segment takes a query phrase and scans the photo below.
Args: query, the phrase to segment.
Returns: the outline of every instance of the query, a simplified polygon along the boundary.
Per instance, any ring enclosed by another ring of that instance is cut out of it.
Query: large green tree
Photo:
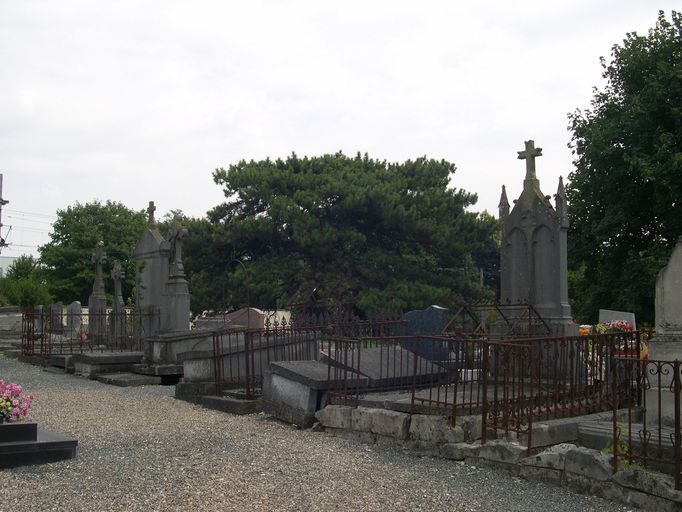
[[[673,11],[670,22],[663,12],[659,12],[657,24],[646,36],[629,33],[621,44],[613,46],[610,63],[602,58],[603,74],[607,85],[601,90],[595,90],[590,109],[576,112],[570,116],[571,146],[576,156],[567,191],[571,224],[569,255],[571,270],[572,300],[577,317],[584,321],[595,320],[599,307],[635,311],[640,321],[651,322],[654,317],[655,275],[665,263],[675,242],[682,233],[682,16]]]
[[[105,268],[105,277],[109,271],[114,259],[118,259],[124,267],[126,275],[123,285],[123,294],[124,300],[131,296],[135,282],[135,266],[130,254],[146,225],[146,215],[144,211],[135,212],[118,202],[108,201],[104,203],[95,201],[87,204],[77,203],[57,212],[57,219],[50,234],[50,242],[39,248],[41,262],[45,268],[45,273],[50,290],[55,299],[66,303],[76,300],[86,303],[92,290],[94,271],[91,256],[98,241],[103,241],[107,257]],[[113,285],[105,278],[105,285],[111,294]]]
[[[496,230],[495,219],[465,210],[476,202],[476,195],[448,186],[456,167],[451,163],[423,158],[402,163],[389,163],[362,156],[350,157],[337,154],[302,159],[293,154],[284,160],[245,161],[214,171],[214,181],[223,187],[227,201],[209,212],[210,225],[199,222],[189,230],[204,234],[203,240],[209,247],[199,269],[192,262],[191,283],[203,286],[230,308],[246,303],[268,307],[280,307],[295,304],[352,304],[361,312],[392,309],[401,310],[437,304],[451,307],[492,293],[479,285],[479,263],[471,255],[477,253],[481,260],[489,256],[491,238]],[[196,252],[189,240],[188,255]]]
[[[37,260],[30,256],[23,255],[18,258],[8,267],[6,276],[0,280],[0,291],[8,303],[14,305],[24,308],[30,308],[34,306],[43,304],[45,305],[50,304],[51,298],[44,279],[44,274]]]

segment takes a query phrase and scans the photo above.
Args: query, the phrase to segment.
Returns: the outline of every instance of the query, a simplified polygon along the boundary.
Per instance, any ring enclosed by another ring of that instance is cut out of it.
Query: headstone
[[[682,237],[679,237],[667,265],[660,270],[657,276],[656,285],[655,317],[656,329],[656,341],[667,341],[682,342]]]
[[[66,311],[66,334],[69,338],[80,337],[81,325],[81,304],[79,301],[75,301],[67,306]]]
[[[64,330],[64,323],[63,306],[61,302],[59,302],[52,305],[50,309],[50,329],[53,334],[63,334]]]
[[[160,317],[161,324],[160,333],[179,333],[189,331],[189,323],[190,309],[188,283],[185,277],[181,254],[182,244],[182,239],[187,235],[187,231],[176,217],[167,237],[166,243],[169,253],[168,273],[162,298]]]
[[[88,300],[89,320],[88,332],[90,340],[96,343],[103,343],[107,335],[106,306],[106,299],[103,276],[103,265],[106,260],[106,254],[104,250],[104,243],[101,241],[96,244],[95,250],[92,256],[92,260],[95,270],[95,276],[93,286],[93,290]]]
[[[635,314],[630,312],[626,312],[603,309],[599,309],[599,323],[607,322],[608,321],[621,320],[626,321],[632,325],[634,330],[636,330]]]
[[[122,295],[122,281],[125,276],[125,273],[119,260],[114,260],[111,272],[111,277],[114,283],[114,291],[113,304],[110,319],[110,326],[112,338],[118,343],[126,334],[126,312],[124,307],[124,303]]]
[[[526,174],[523,190],[511,212],[504,185],[499,208],[501,231],[501,246],[500,250],[501,278],[500,298],[502,303],[530,303],[550,327],[554,335],[563,336],[578,335],[578,326],[574,324],[568,299],[567,264],[567,232],[569,227],[566,197],[561,177],[555,199],[556,209],[549,203],[549,197],[542,194],[536,174],[535,158],[542,156],[542,148],[536,148],[533,140],[525,141],[525,149],[518,152],[518,158],[526,160]]]
[[[170,251],[158,229],[154,217],[155,207],[153,201],[150,201],[148,210],[148,224],[133,251],[133,255],[136,260],[136,313],[140,320],[141,328],[145,337],[153,336],[159,331],[159,320],[163,294],[169,269],[169,255]]]
[[[447,323],[447,309],[436,305],[432,305],[423,310],[415,310],[408,312],[403,315],[403,320],[407,321],[406,325],[400,329],[400,334],[404,336],[415,335],[415,339],[411,340],[407,339],[400,342],[401,346],[405,349],[415,353],[431,361],[438,360],[446,360],[448,355],[448,341],[439,342],[431,340],[426,342],[419,339],[419,335],[429,336],[430,335],[441,335]]]

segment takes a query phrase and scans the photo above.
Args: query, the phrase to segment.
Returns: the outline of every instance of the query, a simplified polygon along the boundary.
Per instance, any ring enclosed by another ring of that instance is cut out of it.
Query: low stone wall
[[[470,442],[472,425],[458,425],[453,427],[442,417],[437,416],[415,415],[383,409],[357,408],[338,405],[330,405],[316,413],[316,417],[329,433],[357,439],[364,442],[399,444],[420,454],[456,460],[479,466],[502,468],[520,477],[573,488],[578,491],[600,496],[628,505],[661,512],[682,510],[682,492],[676,490],[671,476],[632,467],[613,473],[610,456],[596,450],[565,443],[549,447],[536,455],[528,456],[526,447],[517,443],[503,440],[495,440],[482,445],[478,441]],[[474,421],[472,416],[468,421]]]

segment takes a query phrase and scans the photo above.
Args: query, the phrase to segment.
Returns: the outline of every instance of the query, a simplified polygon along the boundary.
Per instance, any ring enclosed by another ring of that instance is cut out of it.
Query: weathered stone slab
[[[577,475],[587,478],[588,480],[605,481],[609,480],[613,473],[611,462],[611,457],[596,450],[582,447],[576,447],[566,451],[564,455],[565,459],[565,472]]]
[[[527,455],[527,448],[516,443],[512,443],[502,440],[494,440],[488,442],[480,447],[477,456],[482,459],[495,462],[499,462],[507,464],[514,464]]]
[[[674,490],[674,479],[669,476],[644,470],[640,468],[630,468],[626,470],[619,471],[613,475],[612,480],[620,486],[643,492],[647,494],[663,498],[669,500],[682,506],[682,492]]]
[[[461,427],[456,426],[452,427],[446,419],[441,416],[419,415],[412,415],[409,430],[409,435],[410,439],[438,444],[447,443],[458,443],[464,441],[464,433]]]
[[[577,447],[573,444],[567,443],[562,443],[546,449],[539,454],[524,458],[519,461],[520,464],[524,466],[533,466],[539,468],[564,471],[565,467],[565,456],[568,451]]]
[[[148,385],[161,385],[161,377],[156,376],[140,375],[141,374],[122,372],[124,373],[108,373],[96,376],[95,380],[106,384],[119,386],[122,387],[136,387]]]
[[[348,430],[352,429],[352,412],[354,408],[352,407],[337,405],[328,405],[315,413],[315,416],[321,424],[325,427]]]
[[[352,410],[352,428],[356,431],[371,432],[376,434],[388,436],[396,439],[407,440],[409,431],[410,415],[394,411],[379,409],[371,409],[359,407]]]
[[[240,415],[252,414],[260,412],[262,409],[262,404],[261,400],[244,400],[223,396],[214,396],[208,395],[199,397],[198,403],[204,407],[215,410]]]
[[[100,374],[124,372],[128,372],[132,371],[134,365],[142,362],[143,356],[143,352],[89,352],[91,353],[73,354],[74,373],[90,378],[94,378]]]

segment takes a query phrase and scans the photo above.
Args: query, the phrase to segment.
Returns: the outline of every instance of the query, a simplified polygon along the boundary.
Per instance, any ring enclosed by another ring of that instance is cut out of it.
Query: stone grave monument
[[[119,260],[114,260],[112,269],[110,274],[114,284],[114,293],[112,309],[110,317],[110,330],[112,339],[115,344],[119,344],[126,335],[126,313],[122,296],[122,281],[125,276],[125,273]]]
[[[188,284],[185,276],[181,252],[182,240],[187,234],[187,229],[182,226],[177,216],[167,236],[167,244],[169,250],[168,274],[165,282],[164,291],[162,296],[161,319],[161,333],[180,333],[189,331],[190,306]]]
[[[500,250],[501,278],[500,299],[502,303],[530,303],[550,327],[552,334],[559,336],[578,335],[578,326],[574,324],[568,299],[567,262],[567,233],[569,225],[567,213],[567,202],[562,179],[560,178],[554,207],[550,204],[549,197],[542,193],[536,174],[535,159],[542,155],[542,148],[536,148],[533,140],[525,141],[525,149],[518,152],[518,158],[526,161],[526,173],[523,190],[511,211],[504,185],[499,207],[499,215],[501,226],[501,246]]]
[[[157,227],[154,217],[155,208],[154,202],[150,200],[148,210],[148,224],[133,251],[133,255],[137,263],[136,280],[136,313],[139,318],[143,332],[146,337],[155,335],[159,330],[160,313],[164,288],[168,271],[169,250]]]
[[[71,339],[80,337],[81,327],[81,303],[78,301],[74,301],[66,307],[66,324],[65,335]]]
[[[103,277],[103,265],[106,260],[106,254],[104,250],[104,245],[102,241],[99,241],[91,258],[95,268],[95,275],[92,294],[90,296],[88,302],[89,313],[88,326],[89,339],[93,342],[98,344],[105,342],[107,335],[106,308],[106,298]]]

